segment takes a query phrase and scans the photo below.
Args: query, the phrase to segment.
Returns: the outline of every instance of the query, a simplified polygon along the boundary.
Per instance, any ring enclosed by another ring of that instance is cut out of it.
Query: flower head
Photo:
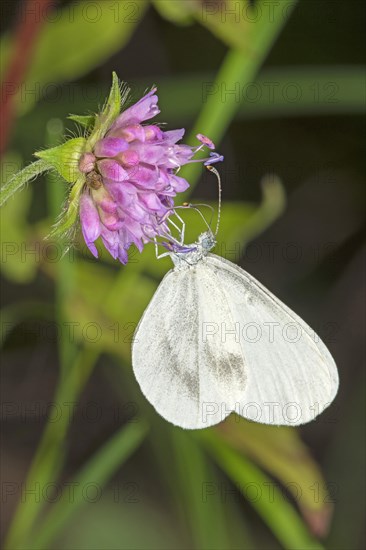
[[[85,176],[86,183],[80,199],[80,218],[85,242],[94,256],[98,256],[95,242],[100,236],[106,249],[123,263],[127,262],[127,250],[133,244],[141,251],[145,243],[149,242],[155,237],[169,232],[166,220],[174,205],[174,196],[190,187],[188,182],[177,174],[181,166],[191,162],[211,162],[212,157],[198,161],[194,156],[202,148],[214,149],[213,142],[201,134],[197,136],[201,144],[195,147],[177,143],[184,137],[185,129],[165,131],[157,125],[146,122],[160,113],[156,88],[152,88],[144,97],[117,116],[107,129],[104,135],[94,143],[92,150],[81,155],[78,168]]]
[[[128,261],[127,251],[133,243],[141,252],[144,245],[159,236],[174,240],[169,230],[168,219],[174,211],[174,199],[177,194],[186,190],[189,186],[188,182],[178,175],[180,167],[188,163],[201,162],[208,166],[224,158],[214,151],[213,141],[201,134],[196,135],[200,144],[194,147],[179,143],[185,134],[184,129],[166,131],[156,124],[151,123],[151,119],[160,113],[155,87],[138,101],[125,110],[120,111],[129,96],[129,90],[120,86],[117,76],[114,72],[112,86],[107,102],[99,114],[86,116],[70,115],[71,119],[86,128],[86,135],[70,139],[58,146],[35,153],[42,161],[42,170],[54,169],[71,185],[66,206],[53,231],[53,235],[70,237],[79,216],[85,242],[94,256],[99,256],[95,242],[100,238],[111,255],[123,263]],[[208,157],[201,159],[193,158],[202,149],[209,149]]]

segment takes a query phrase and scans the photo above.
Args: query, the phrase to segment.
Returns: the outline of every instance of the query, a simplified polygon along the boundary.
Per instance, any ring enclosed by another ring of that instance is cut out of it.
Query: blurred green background
[[[212,138],[226,158],[221,168],[224,204],[217,252],[244,267],[291,307],[317,331],[333,353],[340,372],[340,391],[333,405],[315,421],[296,430],[257,425],[232,416],[220,426],[197,432],[186,432],[163,421],[142,397],[131,370],[130,347],[134,328],[170,262],[156,260],[152,246],[140,254],[132,250],[129,264],[122,268],[105,255],[95,262],[81,241],[62,258],[62,244],[45,240],[66,196],[66,185],[52,176],[38,178],[10,200],[1,212],[2,258],[2,538],[5,549],[188,549],[206,550],[299,548],[364,549],[364,346],[363,234],[364,218],[363,112],[364,106],[364,6],[362,2],[191,0],[47,2],[41,1],[1,2],[4,29],[1,45],[3,155],[1,181],[3,185],[14,172],[31,161],[33,152],[79,132],[67,115],[97,112],[109,91],[112,70],[131,86],[135,100],[153,83],[158,85],[161,114],[169,129],[186,127],[188,144],[198,130]],[[216,186],[198,164],[181,170],[191,184],[191,199],[216,204]],[[189,220],[189,236],[193,239],[202,228],[195,217]]]

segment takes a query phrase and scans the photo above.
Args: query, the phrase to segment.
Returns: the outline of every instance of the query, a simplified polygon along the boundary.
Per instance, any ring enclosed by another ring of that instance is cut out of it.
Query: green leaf
[[[58,146],[43,150],[35,153],[36,156],[46,161],[48,165],[53,167],[68,183],[75,183],[80,174],[78,167],[81,154],[85,151],[86,139],[82,137],[70,139]]]
[[[43,520],[43,524],[34,535],[30,535],[32,548],[48,548],[55,536],[59,533],[87,502],[85,498],[84,489],[90,483],[102,488],[112,476],[136,450],[141,444],[147,434],[148,428],[146,424],[141,422],[136,422],[123,427],[90,459],[73,481],[74,488],[72,502],[68,497],[68,493],[64,492],[61,499],[55,504]]]
[[[294,428],[288,427],[275,427],[251,422],[235,415],[228,417],[217,429],[220,438],[232,448],[249,457],[278,479],[293,496],[303,514],[305,519],[317,525],[318,532],[326,533],[332,509],[327,493],[325,481],[322,476],[320,470]]]
[[[293,507],[282,495],[274,483],[249,460],[226,445],[213,429],[200,431],[197,435],[205,444],[216,462],[220,465],[223,470],[249,499],[250,487],[254,494],[250,502],[281,544],[287,550],[319,550],[323,548],[319,542],[313,539]]]
[[[272,32],[277,30],[278,24],[283,25],[286,21],[295,5],[296,1],[288,0],[281,6],[277,3],[271,7],[266,0],[258,0],[254,5],[245,0],[225,0],[225,2],[192,3],[196,8],[194,11],[194,16],[197,21],[208,29],[231,48],[239,50],[254,57],[259,53],[257,46],[257,42],[267,38],[271,39]]]
[[[87,130],[91,130],[94,126],[95,122],[95,115],[69,115],[67,118],[76,122],[87,129]]]
[[[179,25],[188,25],[194,23],[194,19],[193,14],[195,10],[195,6],[191,2],[187,2],[187,0],[153,0],[153,3],[158,12],[165,18],[169,21]]]
[[[32,163],[10,178],[10,180],[1,187],[0,194],[0,206],[2,206],[11,196],[22,188],[28,182],[42,173],[52,168],[51,164],[47,162],[47,160],[42,159]]]
[[[127,43],[143,16],[147,7],[147,2],[143,0],[132,2],[128,0],[114,0],[106,2],[99,2],[92,5],[87,1],[74,2],[57,11],[57,17],[50,16],[44,20],[32,54],[32,61],[25,81],[22,87],[23,94],[18,93],[16,105],[19,114],[23,114],[33,107],[36,101],[49,91],[53,93],[61,93],[61,87],[57,85],[62,82],[75,80],[99,66],[114,53],[120,50]],[[2,57],[1,64],[8,62],[10,57],[9,52],[14,48],[14,36],[5,35],[0,48]]]

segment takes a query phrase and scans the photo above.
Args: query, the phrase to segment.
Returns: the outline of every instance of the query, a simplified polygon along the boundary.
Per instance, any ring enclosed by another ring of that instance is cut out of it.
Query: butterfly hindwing
[[[210,254],[206,260],[224,290],[236,328],[235,338],[240,341],[244,363],[246,364],[248,377],[243,397],[237,410],[242,416],[262,423],[279,425],[283,424],[294,425],[301,424],[312,420],[333,401],[338,387],[338,375],[336,366],[332,357],[325,345],[309,326],[262,285],[242,269],[234,264],[220,257]]]

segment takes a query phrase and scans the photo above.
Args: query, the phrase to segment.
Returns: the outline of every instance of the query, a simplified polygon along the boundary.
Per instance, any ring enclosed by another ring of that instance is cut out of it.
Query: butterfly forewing
[[[246,386],[246,369],[240,343],[233,338],[224,341],[218,328],[219,323],[225,323],[229,330],[234,330],[234,322],[224,289],[213,268],[204,262],[198,262],[196,266],[169,272],[163,280],[143,316],[136,332],[133,348],[133,366],[136,377],[144,394],[162,416],[171,422],[185,428],[204,428],[222,421],[243,397]]]

